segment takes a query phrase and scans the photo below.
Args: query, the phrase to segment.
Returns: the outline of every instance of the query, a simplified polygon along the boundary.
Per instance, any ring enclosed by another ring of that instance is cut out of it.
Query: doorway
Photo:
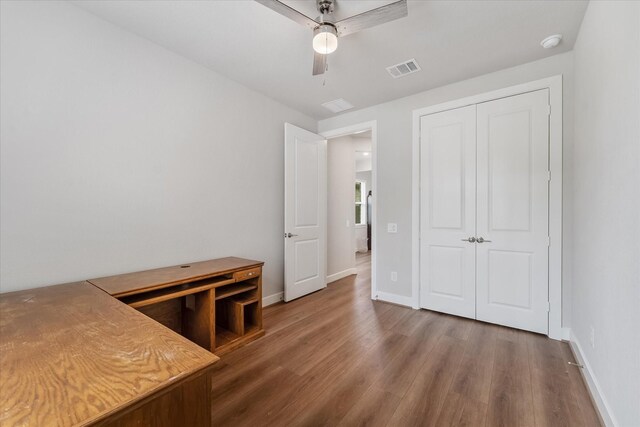
[[[375,155],[375,142],[376,136],[375,121],[349,127],[321,133],[327,140],[327,283],[331,283],[353,274],[357,274],[359,278],[367,279],[371,276],[371,296],[375,299],[376,294],[375,273],[376,245],[375,216],[376,208],[375,202],[376,186]]]

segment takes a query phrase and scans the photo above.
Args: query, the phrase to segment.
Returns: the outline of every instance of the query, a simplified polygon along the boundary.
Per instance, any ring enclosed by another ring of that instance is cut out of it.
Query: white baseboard
[[[262,302],[262,306],[265,307],[272,305],[283,300],[283,296],[284,294],[283,292],[279,292],[265,297],[263,297]]]
[[[329,275],[326,278],[326,282],[327,284],[341,279],[348,276],[355,274],[357,274],[357,269],[355,268],[351,268],[340,272]]]
[[[571,330],[570,337],[570,344],[577,362],[585,367],[582,370],[583,375],[592,398],[596,405],[596,409],[599,413],[600,417],[607,427],[614,427],[618,425],[609,406],[587,359],[586,359],[581,346],[575,335]]]
[[[414,302],[412,297],[403,296],[395,294],[388,293],[382,292],[377,292],[377,300],[391,303],[399,305],[406,306],[413,309]]]

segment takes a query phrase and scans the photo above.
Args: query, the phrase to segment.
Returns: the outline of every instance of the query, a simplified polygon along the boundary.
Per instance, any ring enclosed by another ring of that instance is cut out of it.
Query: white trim
[[[372,230],[371,263],[371,298],[376,300],[377,290],[377,225],[377,190],[378,192],[377,177],[377,122],[376,120],[325,131],[318,134],[326,139],[349,135],[361,131],[371,130],[372,134],[371,142],[372,144],[372,182],[371,187],[375,190],[372,196],[372,202],[371,211],[372,222],[371,226]]]
[[[569,341],[570,341],[571,337],[571,329],[567,327],[563,327],[562,330],[562,340]]]
[[[610,406],[607,401],[588,361],[576,336],[571,332],[570,346],[577,363],[582,365],[585,367],[581,371],[586,384],[601,419],[607,427],[614,427],[618,425]]]
[[[357,269],[355,268],[350,268],[337,273],[332,274],[326,276],[326,283],[328,284],[341,279],[348,276],[357,274]]]
[[[411,308],[413,308],[413,298],[410,296],[405,296],[394,294],[383,292],[378,292],[377,297],[373,299],[380,301],[382,301],[404,306]]]
[[[283,301],[284,296],[284,292],[279,292],[265,297],[263,297],[262,302],[262,306],[263,308],[277,303]]]
[[[549,123],[549,166],[552,178],[549,184],[549,233],[550,237],[549,256],[549,299],[550,307],[548,337],[558,340],[563,339],[562,322],[562,129],[562,84],[562,75],[556,75],[548,78],[505,88],[415,110],[413,112],[412,177],[412,284],[413,308],[419,307],[420,257],[419,253],[420,249],[419,235],[420,175],[419,153],[420,147],[420,117],[426,115],[543,89],[549,88],[549,101],[551,108]]]

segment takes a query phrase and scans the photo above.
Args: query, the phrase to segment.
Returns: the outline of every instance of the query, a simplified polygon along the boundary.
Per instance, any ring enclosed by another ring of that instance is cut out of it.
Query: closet
[[[531,331],[548,334],[549,208],[549,89],[535,91],[427,115],[420,117],[420,307]]]

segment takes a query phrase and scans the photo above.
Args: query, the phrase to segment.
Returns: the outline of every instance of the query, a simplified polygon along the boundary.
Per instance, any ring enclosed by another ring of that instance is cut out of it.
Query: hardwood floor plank
[[[348,427],[364,426],[371,427],[385,427],[400,402],[400,397],[371,385],[368,390],[364,393],[358,401],[338,424],[339,426]]]
[[[445,400],[439,416],[436,425],[440,427],[476,427],[483,426],[485,423],[487,408],[486,404],[466,397],[454,392],[450,392],[447,396]]]
[[[448,322],[446,327],[443,333],[454,338],[465,340],[469,338],[472,326],[476,321],[460,317],[450,316],[454,321]]]
[[[212,418],[212,426],[224,425],[242,426],[263,425],[266,416],[278,403],[282,406],[283,398],[282,390],[292,392],[301,378],[281,367],[274,367],[258,380],[252,379],[252,387],[242,393],[236,393],[230,396],[230,400],[213,411]]]
[[[298,414],[305,410],[310,404],[325,395],[327,391],[354,369],[356,365],[351,363],[344,363],[345,360],[359,360],[362,354],[366,353],[383,339],[383,335],[371,331],[354,340],[346,342],[331,355],[307,373],[295,389],[295,393],[284,408],[269,415],[270,425],[289,425],[295,423],[299,419]]]
[[[420,370],[425,363],[440,337],[445,326],[445,321],[444,317],[431,315],[425,313],[424,317],[424,321],[420,324],[420,328],[416,329],[409,338],[409,342],[401,354],[385,367],[376,386],[400,397],[404,395]]]
[[[391,426],[528,426],[567,425],[598,426],[599,421],[578,369],[565,364],[572,358],[568,345],[539,335],[425,310],[418,310],[370,300],[370,271],[362,271],[356,276],[351,276],[332,283],[325,289],[292,302],[277,304],[265,309],[264,319],[266,336],[223,356],[214,369],[212,383],[213,409],[212,418],[217,426],[351,426],[356,425]],[[357,254],[359,268],[370,268],[370,255]]]
[[[435,426],[441,409],[448,393],[453,376],[462,358],[465,346],[465,342],[442,334],[423,366],[401,401],[390,421],[389,425],[416,426]]]
[[[295,416],[294,424],[303,425],[335,425],[348,413],[374,381],[387,363],[399,354],[408,337],[393,333],[386,333],[384,337],[360,357],[359,363],[354,366],[351,370],[338,380],[334,382],[321,394],[302,408]]]
[[[532,394],[531,378],[527,345],[518,339],[514,341],[501,339],[497,339],[488,409],[486,425],[491,426],[535,426],[535,421]]]
[[[462,362],[453,380],[452,390],[459,394],[483,403],[488,404],[489,400],[494,361],[496,340],[496,330],[489,325],[478,322],[472,326],[470,335]]]
[[[578,405],[571,392],[570,382],[567,377],[553,375],[543,369],[532,368],[532,382],[533,402],[535,414],[536,425],[548,427],[557,426],[583,426],[585,425]]]

